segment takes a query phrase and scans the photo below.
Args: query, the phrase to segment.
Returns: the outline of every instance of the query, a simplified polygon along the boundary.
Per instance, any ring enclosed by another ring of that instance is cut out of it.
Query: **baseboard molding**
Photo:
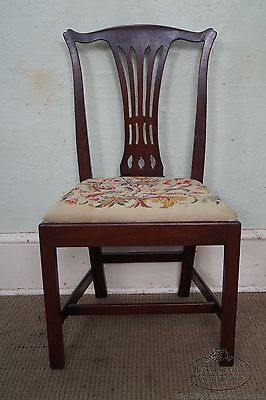
[[[13,295],[42,294],[42,287],[38,240],[38,235],[34,233],[16,233],[12,234],[0,234],[0,263],[1,267],[0,284],[0,295]],[[180,270],[180,266],[175,263],[156,263],[142,264],[122,264],[105,266],[109,293],[123,293],[127,294],[146,293],[176,293]],[[265,271],[266,263],[266,229],[244,229],[242,233],[241,256],[239,291],[248,292],[266,291],[266,275]],[[86,272],[88,268],[88,256],[87,249],[81,248],[67,248],[59,250],[60,287],[62,294],[68,294],[79,280]],[[196,267],[214,290],[220,292],[221,286],[222,246],[203,246],[198,248],[196,259]],[[93,293],[93,288],[89,288],[87,293]]]

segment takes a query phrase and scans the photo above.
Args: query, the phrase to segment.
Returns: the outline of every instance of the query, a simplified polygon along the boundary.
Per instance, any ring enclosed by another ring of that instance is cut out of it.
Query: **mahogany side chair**
[[[221,323],[219,351],[221,366],[233,365],[234,353],[241,223],[237,220],[235,212],[203,184],[206,135],[207,75],[209,55],[217,33],[211,28],[199,33],[158,25],[133,25],[113,27],[89,33],[80,33],[69,29],[63,34],[70,53],[73,70],[76,140],[80,182],[66,194],[47,212],[39,226],[40,245],[50,364],[51,368],[63,369],[65,361],[62,329],[64,320],[70,315],[176,313],[216,313]],[[76,43],[90,43],[104,40],[110,47],[117,69],[121,90],[125,133],[124,150],[120,167],[120,176],[93,179],[87,129],[82,71]],[[201,53],[198,69],[197,97],[191,175],[186,178],[166,178],[158,146],[164,136],[158,136],[158,111],[161,80],[170,45],[177,40],[200,43]],[[104,264],[127,262],[157,262],[182,262],[178,296],[185,297],[190,296],[191,280],[195,283],[204,297],[204,301],[194,301],[159,303],[108,304],[101,302],[90,304],[79,303],[81,296],[93,281],[96,298],[107,297]],[[57,264],[57,250],[61,247],[88,247],[91,267],[67,301],[61,306]],[[196,245],[222,245],[224,250],[222,294],[220,302],[193,266]],[[107,248],[132,247],[135,253],[115,252],[107,251]],[[166,250],[158,254],[154,247],[163,246]],[[183,251],[168,250],[172,246],[180,246]],[[136,251],[139,246],[147,247],[150,251]],[[146,58],[146,74],[142,67]]]

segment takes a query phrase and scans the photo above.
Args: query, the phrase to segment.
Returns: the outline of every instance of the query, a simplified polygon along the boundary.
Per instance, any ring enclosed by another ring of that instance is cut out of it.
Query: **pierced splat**
[[[82,75],[76,42],[83,43],[89,43],[100,40],[107,42],[113,53],[119,77],[123,104],[125,133],[124,152],[120,166],[121,175],[130,176],[163,176],[163,164],[160,156],[158,136],[158,108],[161,82],[164,66],[171,43],[177,40],[183,40],[191,42],[199,42],[203,43],[199,71],[197,105],[195,123],[195,131],[191,177],[203,181],[206,133],[207,74],[209,54],[216,34],[212,28],[202,32],[192,32],[169,27],[153,25],[134,25],[109,28],[89,33],[79,33],[69,29],[63,34],[69,48],[73,69],[77,147],[80,179],[83,180],[92,176],[87,129]]]
[[[145,41],[142,45],[139,42],[129,47],[118,45],[111,45],[117,67],[120,83],[124,109],[125,141],[124,152],[120,167],[122,175],[139,176],[161,176],[163,173],[163,167],[160,155],[158,141],[158,110],[159,94],[163,69],[169,46],[146,46]],[[132,161],[129,166],[128,160],[130,156]]]

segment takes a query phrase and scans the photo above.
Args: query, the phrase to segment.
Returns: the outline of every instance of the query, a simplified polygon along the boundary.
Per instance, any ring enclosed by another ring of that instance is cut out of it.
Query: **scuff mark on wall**
[[[31,96],[34,96],[35,100],[41,100],[46,107],[48,102],[58,101],[58,99],[63,98],[62,91],[64,85],[57,73],[51,69],[40,66],[34,67],[30,64],[24,61],[24,62],[15,65],[12,69],[13,73],[22,75],[24,81],[28,87],[30,91]]]
[[[51,83],[53,87],[54,85],[54,78],[50,71],[46,70],[42,68],[34,68],[30,73],[31,78],[32,86],[38,90],[48,89],[47,88],[47,87],[51,87]]]

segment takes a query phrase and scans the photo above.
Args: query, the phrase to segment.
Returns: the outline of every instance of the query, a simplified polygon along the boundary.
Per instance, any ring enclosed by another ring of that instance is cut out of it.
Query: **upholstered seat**
[[[85,180],[65,194],[59,202],[47,212],[44,218],[44,222],[55,223],[108,222],[181,221],[231,221],[236,220],[236,215],[233,210],[222,201],[217,195],[213,193],[204,185],[197,180],[181,178],[147,177],[116,177],[112,178],[92,178]]]

